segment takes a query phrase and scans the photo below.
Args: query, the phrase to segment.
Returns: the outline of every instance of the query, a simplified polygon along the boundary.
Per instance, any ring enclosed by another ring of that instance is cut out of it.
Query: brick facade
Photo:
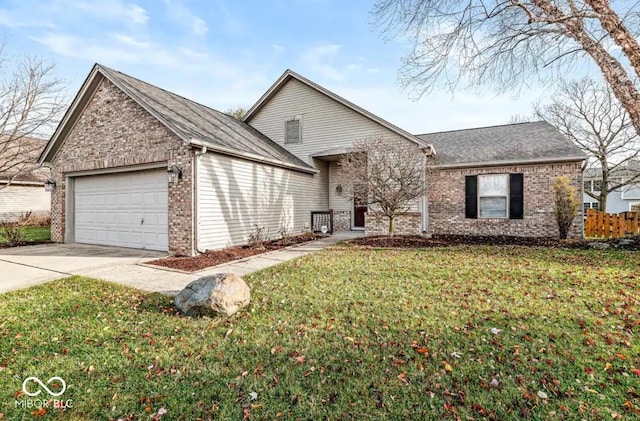
[[[333,211],[333,231],[349,231],[351,228],[351,211]]]
[[[394,219],[394,234],[399,235],[418,235],[422,233],[422,212],[405,212],[397,215]],[[384,214],[377,212],[370,211],[366,213],[365,220],[365,231],[366,235],[388,235],[389,219]]]
[[[65,242],[65,199],[66,193],[65,176],[72,172],[83,171],[100,170],[109,168],[135,166],[157,163],[165,163],[169,166],[176,165],[182,170],[182,179],[177,183],[170,185],[168,193],[169,251],[177,255],[190,255],[194,253],[193,244],[193,211],[192,163],[194,158],[193,151],[180,139],[108,80],[104,78],[53,160],[51,172],[56,188],[52,195],[52,216],[51,237],[54,242]]]
[[[554,208],[552,182],[558,176],[568,176],[576,188],[578,198],[582,197],[582,177],[581,162],[532,165],[520,165],[484,168],[446,169],[436,170],[430,178],[429,187],[429,232],[435,234],[494,235],[501,235],[531,237],[558,237],[558,228],[553,212]],[[504,174],[507,173],[523,173],[524,183],[524,219],[465,219],[465,176],[487,174]],[[568,235],[571,238],[582,238],[582,207],[581,205]]]

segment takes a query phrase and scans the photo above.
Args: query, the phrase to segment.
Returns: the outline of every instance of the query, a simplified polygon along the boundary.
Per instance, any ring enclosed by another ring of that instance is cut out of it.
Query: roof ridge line
[[[520,125],[542,123],[548,123],[544,120],[539,120],[535,121],[501,124],[492,125],[488,126],[482,126],[469,128],[448,130],[439,131],[416,134],[413,136],[421,136],[438,134],[445,133],[451,133],[456,132],[476,130],[492,128],[513,126]]]

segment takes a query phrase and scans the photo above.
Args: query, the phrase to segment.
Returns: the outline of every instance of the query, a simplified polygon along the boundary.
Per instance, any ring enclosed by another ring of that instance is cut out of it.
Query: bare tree
[[[606,211],[607,199],[609,192],[640,182],[640,168],[634,167],[634,163],[640,158],[640,139],[631,122],[629,115],[612,93],[609,87],[587,78],[578,81],[563,84],[560,90],[551,97],[551,102],[546,105],[535,105],[536,115],[552,124],[591,157],[587,164],[587,168],[599,172],[602,178],[600,192],[584,191],[590,196],[598,200],[600,210]]]
[[[39,58],[27,57],[16,63],[8,59],[2,46],[0,46],[0,178],[2,182],[0,189],[7,187],[18,177],[35,169],[35,162],[43,144],[34,140],[34,138],[45,138],[51,134],[64,108],[63,82],[54,75],[54,65]]]
[[[234,108],[230,108],[225,111],[225,115],[226,114],[237,119],[242,120],[247,111],[247,109],[241,106],[239,106]]]
[[[640,19],[635,2],[618,2],[614,8],[609,0],[378,0],[372,12],[374,21],[383,32],[392,36],[403,35],[413,40],[413,49],[405,58],[399,77],[405,86],[413,88],[420,96],[442,81],[453,87],[467,78],[471,84],[490,83],[502,90],[528,83],[534,76],[541,80],[553,80],[575,69],[579,60],[586,57],[596,64],[613,93],[627,111],[636,129],[640,133],[640,93],[632,80],[640,75],[640,46],[635,36],[640,30]]]
[[[413,201],[423,196],[426,191],[427,158],[419,146],[410,143],[403,139],[386,139],[377,137],[353,143],[351,151],[340,159],[339,164],[343,176],[342,195],[361,205],[370,205],[374,210],[378,210],[389,219],[388,231],[389,235],[394,236],[394,219],[398,214],[409,210]]]

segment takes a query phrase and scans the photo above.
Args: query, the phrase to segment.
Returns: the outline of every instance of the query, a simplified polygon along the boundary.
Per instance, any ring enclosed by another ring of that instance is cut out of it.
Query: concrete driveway
[[[108,280],[151,291],[171,293],[181,289],[198,276],[140,266],[136,264],[163,256],[167,253],[143,250],[75,244],[43,244],[41,245],[0,249],[0,293],[22,288],[73,275],[80,275]]]

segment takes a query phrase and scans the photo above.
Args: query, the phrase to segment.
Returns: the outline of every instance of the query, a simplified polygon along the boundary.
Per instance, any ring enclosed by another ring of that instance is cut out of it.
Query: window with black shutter
[[[465,217],[475,219],[477,218],[477,205],[478,201],[477,194],[477,176],[465,176]]]
[[[518,173],[516,174],[489,174],[476,176],[474,175],[465,177],[465,217],[470,219],[485,218],[498,218],[523,219],[524,212],[523,199],[524,191],[523,178],[523,174]]]
[[[523,219],[523,195],[524,191],[523,187],[523,176],[522,172],[517,174],[510,174],[509,189],[509,219]]]

